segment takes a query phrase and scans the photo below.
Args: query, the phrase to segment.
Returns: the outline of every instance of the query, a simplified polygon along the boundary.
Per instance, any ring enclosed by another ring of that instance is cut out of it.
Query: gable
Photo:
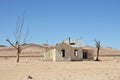
[[[63,49],[67,48],[71,48],[72,50],[72,47],[67,44],[63,42],[55,46],[55,49],[63,48]]]
[[[73,48],[67,44],[63,42],[64,43],[61,43],[56,46],[55,45],[55,49],[59,52],[62,52],[60,51],[64,49],[65,50],[69,50],[69,51],[73,50]]]

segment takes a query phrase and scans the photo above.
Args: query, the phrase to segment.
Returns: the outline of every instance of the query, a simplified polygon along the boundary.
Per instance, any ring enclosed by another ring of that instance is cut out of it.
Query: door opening
[[[65,50],[63,49],[62,51],[61,49],[62,57],[65,57]]]
[[[88,53],[87,52],[83,52],[83,59],[87,59],[88,57]]]

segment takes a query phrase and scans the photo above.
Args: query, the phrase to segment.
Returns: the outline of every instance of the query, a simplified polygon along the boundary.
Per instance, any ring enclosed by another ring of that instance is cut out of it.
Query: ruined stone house
[[[67,40],[59,44],[58,44],[47,52],[44,53],[44,60],[49,61],[56,61],[54,62],[59,61],[75,61],[90,60],[94,60],[93,51],[92,50],[88,50],[83,48],[84,46],[81,40],[75,40],[68,38]]]

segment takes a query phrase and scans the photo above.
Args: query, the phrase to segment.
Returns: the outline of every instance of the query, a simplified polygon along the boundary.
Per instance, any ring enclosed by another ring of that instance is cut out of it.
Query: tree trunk
[[[18,47],[17,52],[17,62],[19,62],[19,55],[21,51],[20,52],[20,47]]]
[[[19,52],[17,52],[17,62],[19,62]]]
[[[97,52],[97,56],[96,61],[99,61],[99,50],[100,48],[98,46]]]

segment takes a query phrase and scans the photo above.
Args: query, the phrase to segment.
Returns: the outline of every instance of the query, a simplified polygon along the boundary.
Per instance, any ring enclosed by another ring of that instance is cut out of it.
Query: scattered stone
[[[65,78],[62,79],[65,80]]]
[[[68,76],[71,77],[71,75]]]
[[[51,69],[49,66],[48,69]]]
[[[108,75],[108,73],[105,74]]]
[[[28,63],[29,63],[29,61],[25,62]]]
[[[33,79],[33,76],[32,78],[29,74],[28,79]]]
[[[119,61],[115,61],[118,63],[119,63]]]

